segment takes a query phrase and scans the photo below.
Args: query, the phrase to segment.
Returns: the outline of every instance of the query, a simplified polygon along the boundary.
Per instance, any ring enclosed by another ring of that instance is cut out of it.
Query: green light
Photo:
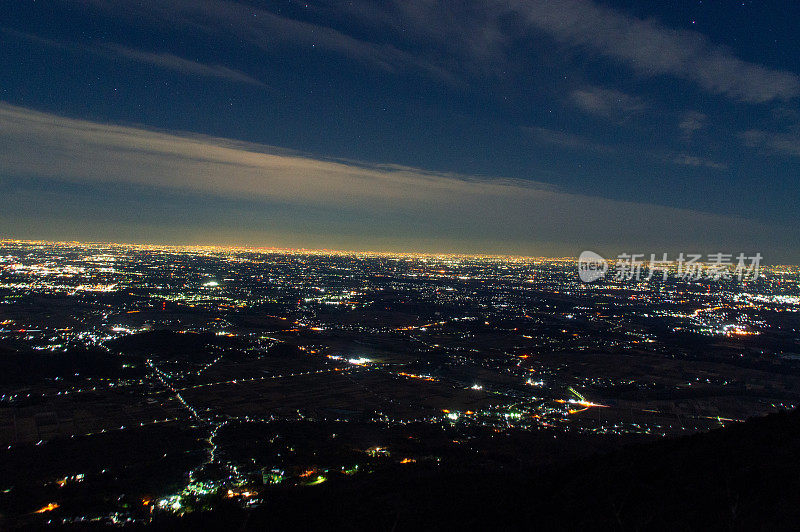
[[[306,485],[311,486],[321,484],[327,480],[325,476],[319,475],[316,479],[308,484]]]

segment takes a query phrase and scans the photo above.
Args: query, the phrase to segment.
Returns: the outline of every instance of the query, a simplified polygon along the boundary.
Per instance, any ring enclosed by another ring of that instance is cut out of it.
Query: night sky
[[[0,9],[0,237],[12,238],[386,250],[574,255],[587,248],[609,255],[624,252],[762,252],[766,262],[800,262],[800,106],[800,5],[796,2],[666,2],[571,0],[336,2],[332,1],[94,0],[72,2],[12,0]]]

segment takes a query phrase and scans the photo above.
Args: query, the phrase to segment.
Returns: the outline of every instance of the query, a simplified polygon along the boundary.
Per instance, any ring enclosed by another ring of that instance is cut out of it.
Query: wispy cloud
[[[188,75],[221,78],[262,87],[266,87],[266,84],[240,71],[216,64],[206,64],[180,57],[170,53],[150,52],[131,48],[112,43],[106,43],[87,45],[74,42],[56,40],[5,28],[0,28],[2,32],[15,37],[44,46],[75,52],[102,56],[111,59],[123,59],[152,65],[158,68],[177,72]]]
[[[670,159],[673,163],[684,166],[697,167],[704,167],[716,170],[726,170],[729,166],[726,164],[717,162],[707,158],[699,156],[686,154],[679,154]]]
[[[698,32],[672,29],[652,20],[643,20],[597,4],[589,0],[519,0],[511,3],[511,9],[522,16],[531,27],[546,33],[556,40],[569,46],[584,47],[634,68],[640,75],[649,76],[667,75],[692,81],[710,93],[724,95],[735,100],[756,103],[794,98],[800,94],[800,77],[793,73],[768,68],[739,59],[730,50],[712,43],[709,39]]]
[[[405,51],[385,42],[358,38],[331,27],[282,16],[266,9],[225,0],[173,0],[169,2],[146,0],[133,5],[124,0],[90,0],[93,4],[116,15],[125,14],[136,19],[192,29],[215,35],[227,34],[269,53],[280,53],[281,47],[288,45],[299,47],[310,53],[332,52],[346,58],[389,72],[405,69],[415,69],[451,83],[458,82],[449,70],[421,55]]]
[[[697,168],[708,168],[721,171],[728,169],[728,165],[702,156],[679,153],[667,152],[645,148],[636,148],[606,144],[592,140],[583,136],[568,132],[540,127],[522,126],[521,130],[537,142],[552,145],[561,148],[585,153],[590,152],[603,155],[611,155],[626,158],[635,158],[639,160],[646,158],[656,163],[666,163]]]
[[[265,87],[264,83],[240,71],[228,68],[222,65],[206,64],[190,60],[168,53],[155,53],[138,50],[113,44],[108,44],[96,49],[99,53],[104,50],[130,60],[153,65],[161,68],[186,74],[222,78],[253,85]]]
[[[647,107],[644,101],[638,97],[626,94],[620,91],[598,87],[589,87],[582,89],[573,91],[570,95],[571,100],[582,109],[590,113],[610,117],[623,117],[628,114],[635,113],[642,111]]]
[[[791,99],[800,95],[800,77],[794,73],[773,69],[740,59],[729,49],[714,43],[699,32],[671,28],[654,20],[643,20],[588,0],[490,0],[483,2],[445,2],[426,0],[404,0],[377,4],[360,0],[344,3],[322,1],[307,6],[307,12],[324,15],[311,22],[277,14],[269,10],[225,0],[147,0],[133,4],[125,0],[89,0],[93,4],[114,14],[180,27],[189,27],[213,34],[228,33],[268,52],[274,52],[284,45],[298,46],[310,52],[325,50],[388,71],[411,69],[423,71],[446,81],[459,82],[464,73],[503,75],[524,69],[515,53],[515,42],[544,34],[565,46],[589,51],[628,66],[644,77],[669,76],[691,81],[709,93],[723,95],[734,100],[754,103]],[[340,21],[345,18],[352,24],[334,26],[335,22],[322,23],[317,20]]]
[[[800,157],[800,135],[794,134],[769,132],[758,130],[748,130],[740,134],[740,137],[747,146],[765,149],[771,152],[775,152],[793,156]]]
[[[540,142],[568,149],[583,151],[587,150],[599,153],[612,153],[616,151],[616,147],[594,141],[583,136],[563,131],[540,127],[522,126],[521,130],[536,140]]]
[[[684,140],[691,140],[695,133],[705,128],[707,124],[708,117],[703,113],[695,111],[686,112],[678,127],[682,132]]]
[[[327,160],[266,146],[204,136],[170,133],[61,117],[0,103],[0,164],[6,177],[21,182],[33,178],[69,181],[88,194],[102,186],[127,185],[157,190],[202,194],[206,197],[260,203],[265,214],[276,205],[291,206],[295,214],[273,230],[296,231],[321,212],[337,221],[338,229],[327,232],[334,241],[339,230],[364,237],[378,233],[407,242],[436,241],[441,248],[452,248],[458,240],[496,251],[536,253],[537,248],[573,253],[585,248],[618,249],[623,246],[633,249],[726,247],[743,249],[773,241],[782,228],[771,228],[757,222],[675,208],[618,201],[563,192],[531,181],[467,176],[392,165],[379,165],[339,160]]]

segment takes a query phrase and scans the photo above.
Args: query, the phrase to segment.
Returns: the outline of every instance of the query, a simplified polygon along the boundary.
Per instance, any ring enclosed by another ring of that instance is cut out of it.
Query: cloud
[[[386,71],[413,69],[452,83],[460,83],[464,73],[502,76],[523,70],[517,53],[520,40],[545,34],[566,46],[589,51],[629,66],[643,77],[670,76],[691,81],[707,92],[726,96],[737,101],[756,103],[794,98],[800,94],[800,77],[793,73],[769,68],[739,59],[729,49],[715,44],[698,32],[671,28],[652,20],[643,20],[587,0],[497,0],[457,2],[426,0],[402,0],[377,4],[358,0],[346,3],[322,1],[306,5],[304,10],[314,22],[299,20],[250,5],[224,0],[147,0],[134,3],[123,0],[90,0],[93,4],[115,15],[180,27],[187,27],[213,34],[228,34],[271,53],[278,53],[282,45],[293,45],[309,51],[325,50]]]
[[[93,4],[115,15],[123,15],[141,21],[147,21],[179,27],[187,27],[209,34],[227,34],[269,53],[280,55],[282,46],[290,45],[304,49],[307,53],[330,52],[384,71],[393,72],[402,69],[414,69],[424,71],[436,78],[452,83],[459,83],[452,73],[437,63],[419,55],[401,50],[389,43],[358,38],[331,27],[282,16],[265,9],[225,0],[173,0],[169,2],[146,0],[133,5],[125,0],[90,0]]]
[[[162,69],[178,72],[182,74],[221,78],[262,87],[267,87],[264,83],[240,71],[228,68],[221,65],[206,64],[184,58],[168,53],[156,53],[144,51],[122,46],[114,43],[104,43],[97,45],[87,45],[71,42],[54,40],[6,28],[0,28],[0,31],[18,38],[44,46],[75,52],[88,53],[115,60],[120,58],[155,66]]]
[[[727,170],[729,165],[696,155],[667,153],[657,150],[638,148],[629,148],[596,142],[585,137],[562,131],[539,127],[524,126],[519,129],[539,142],[581,152],[592,152],[600,154],[635,158],[639,160],[647,158],[660,163],[666,162],[683,166],[688,166],[698,168],[704,167],[716,170]]]
[[[703,157],[685,154],[679,154],[671,159],[673,163],[684,166],[699,167],[704,167],[719,170],[725,170],[729,167],[723,163],[719,163]]]
[[[616,90],[597,87],[591,87],[573,91],[570,95],[571,100],[582,109],[590,113],[608,117],[615,116],[622,116],[644,110],[647,106],[641,98],[635,97]]]
[[[751,130],[743,132],[739,135],[742,140],[747,146],[757,148],[763,148],[771,152],[775,152],[797,157],[800,157],[800,136],[792,134],[767,132],[758,130]]]
[[[599,153],[614,153],[617,149],[613,146],[596,142],[582,136],[563,131],[550,129],[541,127],[534,127],[524,126],[520,129],[529,135],[534,139],[540,142],[564,148],[582,151],[587,150]]]
[[[185,59],[169,53],[153,53],[129,48],[113,44],[107,44],[96,51],[101,52],[105,50],[112,54],[135,61],[186,74],[222,78],[262,87],[267,85],[242,72],[219,65],[211,65]]]
[[[33,179],[65,183],[87,197],[112,187],[121,195],[126,190],[149,190],[147,204],[162,196],[190,194],[201,198],[206,212],[217,204],[228,214],[232,202],[251,205],[248,215],[232,223],[241,228],[248,228],[279,211],[290,213],[274,221],[270,234],[297,235],[296,245],[302,245],[302,234],[324,235],[333,244],[348,234],[352,247],[379,240],[384,247],[434,245],[441,250],[537,253],[575,253],[587,248],[609,251],[621,248],[661,251],[707,248],[766,249],[771,241],[781,250],[787,246],[779,237],[787,229],[742,219],[668,207],[619,201],[568,193],[530,181],[469,176],[399,166],[324,159],[267,146],[205,136],[158,131],[72,119],[0,103],[0,167],[5,180],[22,185]],[[210,219],[187,210],[182,225],[207,226]],[[14,198],[0,198],[0,212],[12,212]],[[48,208],[30,213],[41,226],[48,217]],[[139,201],[142,194],[131,192],[124,200],[129,209]],[[119,225],[113,217],[101,221],[104,228]],[[90,210],[74,216],[91,216]],[[9,214],[0,214],[7,224]]]
[[[705,128],[708,117],[703,113],[695,111],[687,112],[679,125],[679,129],[683,132],[683,139],[690,140],[694,134],[696,132]]]
[[[643,20],[599,5],[588,0],[519,0],[511,3],[511,10],[520,15],[531,28],[544,32],[565,45],[590,49],[601,55],[616,60],[633,68],[641,75],[650,77],[668,75],[694,82],[707,92],[724,95],[734,100],[755,103],[794,98],[800,94],[800,77],[793,73],[771,69],[738,59],[728,49],[714,44],[701,34],[693,31],[672,29],[652,20]]]

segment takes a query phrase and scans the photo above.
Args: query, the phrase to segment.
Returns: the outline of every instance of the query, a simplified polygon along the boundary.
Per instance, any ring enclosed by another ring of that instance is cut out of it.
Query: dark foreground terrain
[[[795,529],[800,516],[800,462],[800,412],[774,414],[709,432],[676,439],[629,446],[610,454],[598,455],[552,468],[521,470],[502,474],[482,472],[416,472],[383,471],[351,483],[327,483],[314,490],[282,491],[259,507],[247,511],[237,505],[220,503],[212,512],[194,512],[183,516],[159,515],[150,527],[161,530],[201,530],[332,529],[355,530],[553,529],[786,530]]]

